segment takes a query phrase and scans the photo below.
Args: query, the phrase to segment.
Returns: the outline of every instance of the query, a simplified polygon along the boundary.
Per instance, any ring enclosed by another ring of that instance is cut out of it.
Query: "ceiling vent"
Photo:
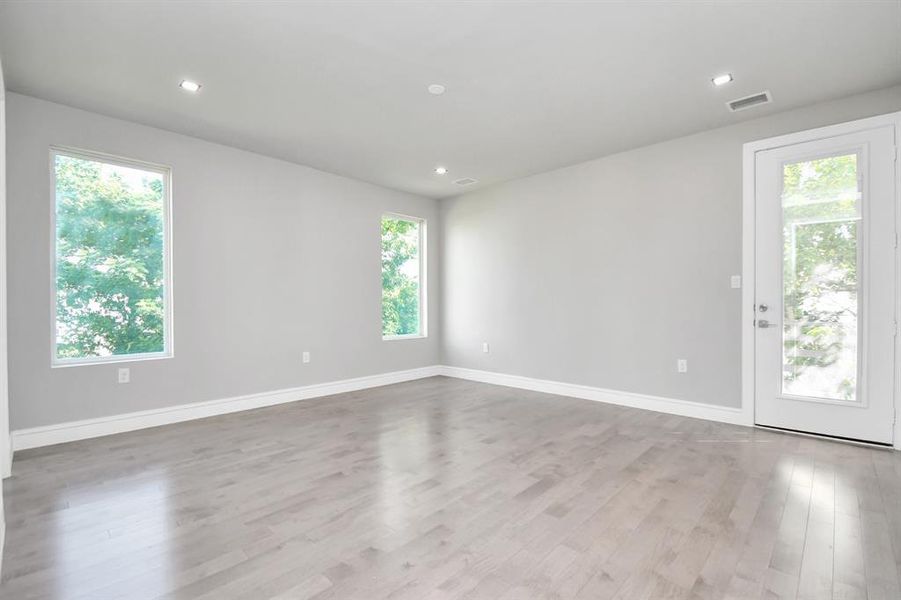
[[[734,100],[727,103],[727,105],[732,112],[736,112],[757,106],[770,103],[772,99],[769,91],[766,91]]]
[[[461,186],[467,186],[472,185],[479,182],[478,180],[471,178],[460,178],[462,179],[454,180],[454,184]]]

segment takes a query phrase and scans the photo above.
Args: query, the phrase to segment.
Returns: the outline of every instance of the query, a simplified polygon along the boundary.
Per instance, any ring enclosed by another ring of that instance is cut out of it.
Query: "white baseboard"
[[[2,571],[3,559],[5,548],[5,535],[6,531],[5,514],[5,510],[2,492],[2,481],[0,481],[0,580],[2,580]]]
[[[901,398],[899,398],[895,401],[898,403],[898,407],[896,408],[895,419],[894,450],[901,451]]]
[[[109,435],[280,404],[370,388],[439,375],[553,394],[597,401],[689,417],[742,425],[753,425],[741,409],[706,404],[655,396],[465,368],[438,365],[280,390],[162,408],[11,431],[12,450],[21,450]]]
[[[162,408],[11,431],[12,450],[21,450],[80,440],[236,412],[291,402],[360,390],[439,375],[439,366],[430,366],[419,368],[280,390]]]
[[[5,534],[6,530],[4,509],[0,505],[0,576],[2,576],[2,571],[3,559],[5,548]]]
[[[11,476],[12,470],[13,452],[14,454],[11,432],[6,437],[6,445],[5,452],[0,454],[0,455],[4,455],[2,464],[0,464],[0,480]],[[2,558],[1,554],[0,558]]]
[[[589,386],[472,369],[448,366],[441,366],[438,371],[442,375],[457,378],[589,400],[677,415],[746,426],[753,426],[753,418],[741,409],[636,393],[613,390]]]

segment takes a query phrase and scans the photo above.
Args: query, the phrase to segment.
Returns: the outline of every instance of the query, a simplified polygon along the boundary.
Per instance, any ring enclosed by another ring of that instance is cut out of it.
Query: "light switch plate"
[[[130,368],[118,368],[118,384],[125,384],[130,383]]]
[[[732,275],[730,281],[732,290],[733,289],[737,289],[741,288],[742,282],[742,280],[741,275]]]

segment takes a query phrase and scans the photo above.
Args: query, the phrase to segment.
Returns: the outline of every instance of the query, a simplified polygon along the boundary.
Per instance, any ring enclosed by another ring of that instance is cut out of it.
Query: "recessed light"
[[[442,175],[444,175],[448,173],[448,171],[446,167],[440,166],[434,169],[435,174]]]
[[[432,84],[427,87],[430,94],[437,95],[441,95],[445,93],[446,89],[444,85],[440,84]]]
[[[727,73],[716,76],[712,79],[712,83],[716,86],[721,86],[733,81],[733,77],[731,73]]]
[[[179,85],[182,89],[190,92],[195,93],[199,91],[201,87],[200,84],[193,81],[187,80],[183,80]]]

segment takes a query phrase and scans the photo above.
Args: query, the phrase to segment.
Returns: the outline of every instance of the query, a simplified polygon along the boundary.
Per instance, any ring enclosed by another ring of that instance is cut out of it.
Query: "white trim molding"
[[[7,430],[0,432],[0,443],[5,442],[4,446],[0,451],[0,495],[2,495],[2,480],[11,476],[12,472],[12,467],[14,452],[11,431]]]
[[[614,390],[589,386],[465,368],[448,366],[440,366],[439,374],[450,377],[582,399],[688,417],[752,427],[753,423],[741,408],[721,406],[637,393]]]
[[[901,402],[896,399],[895,427],[894,448],[897,451],[901,451],[901,418],[899,418],[899,412],[901,412],[901,408],[898,406]]]
[[[440,374],[437,366],[425,367],[273,391],[181,405],[163,408],[76,421],[12,431],[12,446],[15,451],[98,437],[203,418],[354,391],[430,377]]]
[[[691,401],[597,387],[459,367],[436,365],[350,379],[157,409],[12,431],[13,450],[21,450],[98,437],[298,401],[328,396],[441,375],[448,377],[600,402],[615,405],[742,426],[754,426],[753,415],[741,408],[721,406]]]
[[[4,504],[2,500],[2,494],[0,494],[0,575],[2,575],[2,569],[5,546],[5,537],[6,529]],[[0,487],[2,487],[2,482],[0,482]]]

